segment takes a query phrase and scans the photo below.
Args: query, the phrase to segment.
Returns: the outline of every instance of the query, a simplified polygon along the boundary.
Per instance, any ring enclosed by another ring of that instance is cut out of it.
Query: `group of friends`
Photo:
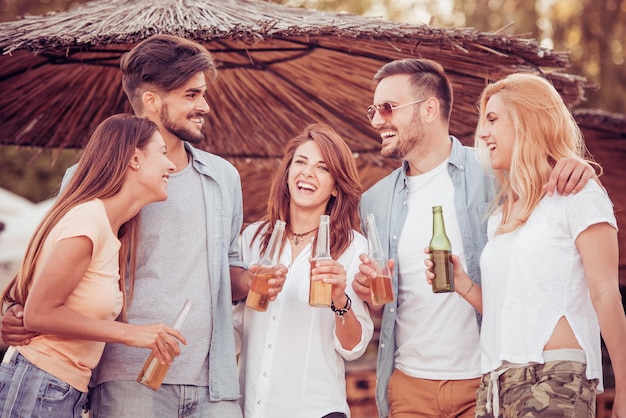
[[[212,56],[202,45],[175,36],[155,35],[137,45],[121,59],[123,87],[136,115],[113,115],[97,127],[77,164],[67,171],[58,198],[32,237],[18,273],[3,294],[2,338],[10,346],[0,366],[1,417],[79,417],[88,409],[92,417],[349,418],[344,362],[362,357],[374,332],[372,317],[381,318],[378,352],[376,399],[380,417],[595,417],[595,393],[602,389],[600,334],[604,338],[615,374],[613,417],[626,417],[626,320],[619,290],[617,227],[612,204],[595,171],[600,167],[588,157],[580,129],[554,87],[542,76],[515,73],[487,86],[481,95],[474,147],[464,146],[448,132],[454,92],[440,64],[427,59],[403,59],[386,64],[373,76],[377,84],[367,118],[382,140],[381,155],[403,161],[401,166],[363,193],[353,155],[342,137],[325,123],[312,123],[288,142],[270,188],[266,217],[244,229],[240,175],[228,161],[195,147],[203,141],[204,116],[211,111],[205,98],[218,73]],[[432,206],[442,206],[453,251],[455,293],[433,294],[429,282],[433,277],[428,251]],[[243,303],[277,219],[286,222],[286,233],[273,279],[269,280],[271,302],[266,312],[253,311]],[[365,214],[373,214],[392,274],[394,302],[373,305],[369,286],[378,266],[367,257],[367,241],[363,234]],[[150,350],[162,364],[172,364],[159,391],[137,383],[137,376]],[[330,216],[331,259],[310,264],[321,214]],[[321,280],[332,285],[332,309],[308,306],[309,280]],[[186,299],[194,305],[182,333],[169,326]]]

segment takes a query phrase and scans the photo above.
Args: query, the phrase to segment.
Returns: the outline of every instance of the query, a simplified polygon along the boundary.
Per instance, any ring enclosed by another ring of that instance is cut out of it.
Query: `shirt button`
[[[389,309],[389,312],[393,313],[394,311],[395,313],[395,307],[394,309],[393,307]]]
[[[270,343],[268,346],[269,349],[272,349],[273,347],[272,343],[271,345]]]
[[[262,403],[261,399],[260,401],[259,399],[257,402],[257,405],[261,405]]]
[[[266,373],[265,371],[263,374],[263,377],[267,377],[268,375],[267,371]]]
[[[381,343],[380,346],[381,350],[383,348],[385,348],[385,344],[383,343]]]
[[[277,316],[275,314],[272,318],[273,320],[277,320]]]
[[[397,235],[394,234],[392,238],[394,239],[392,240],[396,240],[397,239]]]

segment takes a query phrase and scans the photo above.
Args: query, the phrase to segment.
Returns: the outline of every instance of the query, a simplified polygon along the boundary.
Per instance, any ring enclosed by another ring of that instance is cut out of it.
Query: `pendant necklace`
[[[307,232],[298,234],[299,233],[294,233],[290,231],[295,245],[297,245],[303,240],[305,236],[307,236],[318,229],[318,227],[315,228]]]

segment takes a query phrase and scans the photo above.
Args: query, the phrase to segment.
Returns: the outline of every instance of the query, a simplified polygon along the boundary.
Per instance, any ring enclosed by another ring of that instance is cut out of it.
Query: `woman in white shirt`
[[[455,256],[455,283],[461,295],[483,313],[481,336],[481,366],[483,377],[477,396],[476,417],[595,417],[595,391],[603,391],[600,332],[607,346],[615,374],[616,393],[612,417],[626,417],[626,320],[619,290],[617,227],[612,205],[604,189],[595,181],[588,182],[577,194],[548,196],[542,189],[556,161],[568,157],[584,160],[586,150],[581,132],[558,93],[549,82],[538,76],[527,74],[514,74],[486,87],[480,99],[480,114],[475,144],[483,161],[490,166],[495,175],[499,193],[488,221],[488,242],[481,256],[482,290],[473,286]]]
[[[242,405],[245,418],[313,418],[350,416],[346,393],[344,360],[354,360],[363,354],[373,334],[373,325],[365,305],[354,293],[350,284],[359,267],[358,255],[367,251],[367,241],[359,232],[358,206],[361,190],[358,174],[352,153],[342,138],[329,126],[320,123],[310,125],[289,142],[271,187],[266,218],[247,227],[242,236],[242,254],[245,262],[256,263],[267,246],[275,221],[279,219],[286,221],[286,232],[279,262],[289,268],[282,292],[270,303],[267,312],[257,312],[242,304],[235,308],[235,327],[241,335],[242,349],[239,362],[241,387],[243,391]],[[321,214],[330,216],[331,261],[318,261],[313,274],[314,279],[321,278],[332,285],[333,309],[312,307],[308,304],[311,250],[314,245]]]

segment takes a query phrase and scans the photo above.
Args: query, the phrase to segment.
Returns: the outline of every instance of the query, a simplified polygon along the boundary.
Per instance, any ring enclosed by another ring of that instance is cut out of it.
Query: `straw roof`
[[[0,84],[4,93],[0,100],[0,108],[5,122],[0,137],[2,143],[57,147],[78,147],[89,130],[111,113],[130,110],[121,91],[118,57],[138,42],[156,33],[170,33],[203,42],[221,63],[221,77],[211,90],[210,104],[214,111],[208,118],[210,132],[204,147],[227,157],[274,157],[280,155],[281,144],[310,121],[325,121],[336,127],[350,140],[352,148],[359,153],[378,153],[378,144],[364,116],[364,110],[371,101],[372,76],[382,64],[395,58],[426,57],[440,61],[452,76],[456,94],[455,116],[451,131],[462,138],[472,134],[475,118],[475,101],[486,82],[514,71],[550,72],[553,81],[568,103],[573,105],[582,100],[585,81],[582,77],[560,73],[568,64],[567,54],[540,47],[535,41],[497,33],[481,33],[471,29],[449,29],[401,24],[346,14],[335,14],[250,0],[162,0],[158,2],[124,0],[94,1],[66,12],[26,18],[0,25],[0,48],[5,54],[0,60]]]
[[[417,57],[434,59],[444,66],[453,83],[455,98],[450,131],[469,145],[476,122],[476,100],[486,83],[517,71],[547,74],[568,105],[574,106],[584,101],[584,91],[591,86],[583,77],[567,73],[568,53],[542,48],[536,41],[502,33],[483,33],[470,28],[445,28],[397,23],[342,13],[330,13],[252,0],[107,0],[92,2],[65,12],[30,17],[0,24],[0,90],[0,144],[28,145],[42,147],[80,147],[88,133],[104,118],[114,113],[132,112],[121,89],[119,57],[138,42],[156,33],[169,33],[202,42],[213,54],[221,66],[218,80],[210,87],[208,100],[212,111],[206,118],[206,140],[200,147],[229,159],[240,170],[244,191],[246,221],[253,221],[264,214],[269,179],[286,141],[310,122],[323,121],[336,128],[354,151],[365,189],[398,165],[396,161],[384,160],[379,154],[379,139],[368,124],[364,111],[372,99],[374,73],[385,63],[394,59]]]

